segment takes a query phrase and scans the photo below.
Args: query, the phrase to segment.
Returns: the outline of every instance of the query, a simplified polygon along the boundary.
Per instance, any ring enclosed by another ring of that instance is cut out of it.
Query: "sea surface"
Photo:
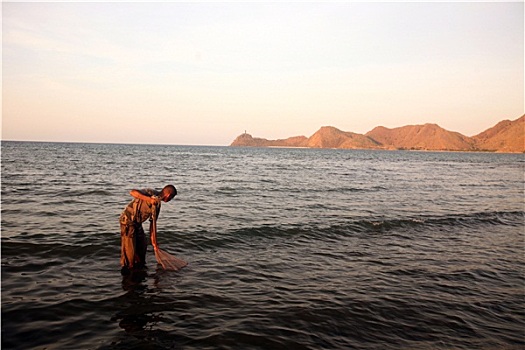
[[[525,349],[525,291],[524,154],[509,154],[216,147],[5,142],[1,146],[1,349],[439,349]],[[130,200],[130,189],[160,188],[169,183],[176,185],[179,195],[161,208],[158,239],[160,247],[190,263],[178,272],[163,271],[157,264],[150,244],[146,270],[123,278],[120,273],[120,237],[118,216]]]

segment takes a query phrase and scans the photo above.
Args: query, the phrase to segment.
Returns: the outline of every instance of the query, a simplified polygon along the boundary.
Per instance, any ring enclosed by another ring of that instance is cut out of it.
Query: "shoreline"
[[[443,150],[421,149],[399,149],[377,148],[334,148],[312,147],[282,146],[260,146],[238,145],[210,145],[176,144],[165,144],[143,143],[122,143],[100,142],[83,142],[61,141],[44,141],[22,140],[0,140],[0,143],[30,143],[53,144],[93,145],[141,146],[176,147],[216,147],[249,148],[258,148],[307,149],[345,150],[350,151],[354,150],[365,151],[395,151],[418,152],[434,152],[469,153],[481,153],[504,154],[525,154],[525,152],[500,151],[496,150]]]
[[[336,148],[314,147],[306,147],[284,146],[259,146],[237,145],[233,146],[231,145],[226,147],[241,148],[256,148],[297,149],[311,149],[316,150],[320,149],[331,150],[342,150],[351,151],[355,150],[362,151],[387,151],[416,152],[429,152],[452,153],[480,153],[503,154],[525,154],[525,152],[519,152],[491,150],[443,150],[421,149],[398,149],[376,148]]]

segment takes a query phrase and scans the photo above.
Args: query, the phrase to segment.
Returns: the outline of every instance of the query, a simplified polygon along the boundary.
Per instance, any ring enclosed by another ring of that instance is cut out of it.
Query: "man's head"
[[[160,197],[162,201],[167,202],[168,202],[174,198],[177,194],[177,192],[176,188],[172,185],[166,185],[162,190],[159,197]]]

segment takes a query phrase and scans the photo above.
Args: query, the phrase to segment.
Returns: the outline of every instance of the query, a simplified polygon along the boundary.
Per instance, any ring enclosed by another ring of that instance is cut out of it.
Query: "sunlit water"
[[[33,143],[2,142],[2,349],[521,349],[525,347],[524,154],[400,152],[298,149]],[[173,202],[163,204],[159,222],[160,247],[190,263],[180,272],[168,272],[158,268],[150,245],[147,272],[123,279],[119,271],[120,239],[118,216],[130,199],[130,188],[159,188],[172,182],[180,193]]]

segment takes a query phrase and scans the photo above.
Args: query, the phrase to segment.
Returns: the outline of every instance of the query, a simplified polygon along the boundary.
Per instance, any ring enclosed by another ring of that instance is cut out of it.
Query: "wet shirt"
[[[149,219],[151,221],[156,220],[160,212],[161,204],[160,200],[157,204],[151,204],[142,200],[134,198],[127,206],[123,212],[120,217],[120,222],[123,224],[132,224],[130,223],[140,224]],[[152,196],[159,196],[161,192],[151,189],[142,189],[141,192],[147,195]]]

